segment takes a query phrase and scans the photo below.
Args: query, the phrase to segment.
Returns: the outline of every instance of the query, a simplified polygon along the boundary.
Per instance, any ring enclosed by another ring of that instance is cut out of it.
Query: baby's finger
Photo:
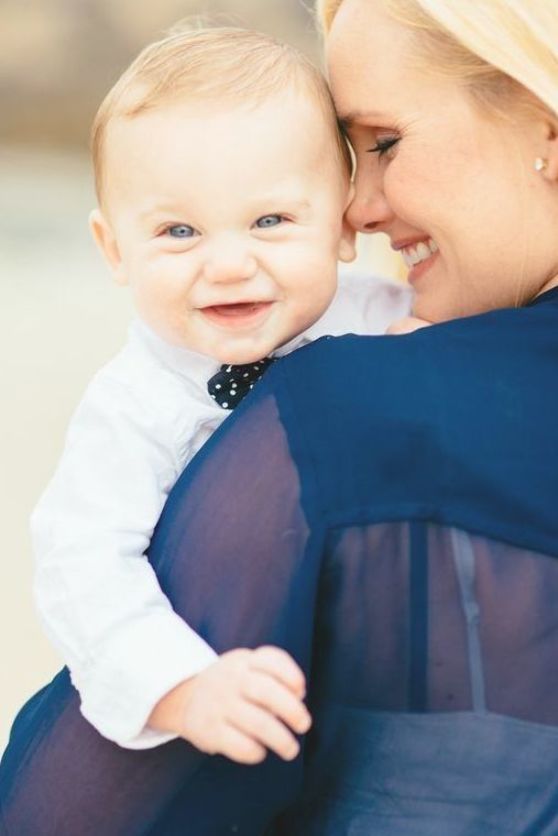
[[[239,731],[275,753],[280,757],[288,761],[293,759],[298,755],[300,748],[296,739],[280,720],[267,711],[251,703],[239,701],[228,720]]]
[[[304,674],[298,665],[288,653],[282,649],[274,646],[261,646],[253,652],[250,662],[250,668],[264,672],[273,676],[302,698],[305,694],[306,686]]]
[[[234,761],[245,764],[256,764],[262,762],[265,758],[267,754],[266,747],[242,731],[232,724],[226,723],[222,731],[217,751]]]
[[[266,673],[259,671],[251,671],[250,675],[243,684],[241,692],[245,699],[271,713],[281,720],[284,724],[297,733],[302,734],[307,732],[311,725],[311,717],[304,703],[279,681]]]

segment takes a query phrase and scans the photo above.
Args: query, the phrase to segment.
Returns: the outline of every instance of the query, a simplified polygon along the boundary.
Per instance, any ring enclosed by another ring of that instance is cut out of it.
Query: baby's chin
[[[258,362],[273,355],[277,350],[281,349],[281,355],[297,348],[299,335],[304,331],[297,331],[284,335],[279,339],[258,339],[253,342],[248,340],[244,345],[229,346],[215,349],[210,355],[214,358],[226,365],[244,365]]]
[[[283,342],[270,336],[266,339],[256,335],[246,335],[242,337],[237,334],[233,337],[224,335],[220,337],[201,335],[190,333],[186,334],[182,332],[178,328],[172,329],[159,328],[150,323],[148,326],[160,337],[169,344],[210,358],[224,365],[243,365],[257,362],[269,356]]]
[[[221,344],[213,344],[210,351],[204,351],[222,364],[233,365],[244,365],[258,362],[270,356],[278,349],[288,344],[293,339],[290,335],[280,338],[276,333],[272,338],[271,334],[266,338],[256,336],[232,341],[225,341]]]
[[[239,351],[216,353],[210,355],[223,365],[244,365],[256,363],[270,356],[275,349],[272,348],[267,350],[263,349],[260,351]]]

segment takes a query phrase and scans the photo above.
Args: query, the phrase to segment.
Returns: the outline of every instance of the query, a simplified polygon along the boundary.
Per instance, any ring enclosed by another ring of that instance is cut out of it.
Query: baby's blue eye
[[[181,239],[190,238],[195,235],[195,230],[191,226],[183,224],[180,224],[169,227],[167,230],[168,235],[175,238]]]
[[[282,223],[283,219],[282,215],[273,214],[271,215],[264,216],[256,221],[256,227],[263,229],[274,227]]]

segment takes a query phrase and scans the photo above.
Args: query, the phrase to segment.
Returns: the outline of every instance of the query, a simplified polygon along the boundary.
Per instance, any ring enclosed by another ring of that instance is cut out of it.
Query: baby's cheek
[[[316,237],[307,242],[297,242],[284,249],[281,255],[281,261],[276,263],[276,277],[283,286],[284,293],[305,305],[322,304],[324,298],[335,295],[337,280],[337,253],[329,249],[329,243],[327,237],[323,236],[321,240]]]

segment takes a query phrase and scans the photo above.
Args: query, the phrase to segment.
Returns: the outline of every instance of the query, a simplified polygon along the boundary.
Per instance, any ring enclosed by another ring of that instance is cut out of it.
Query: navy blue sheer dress
[[[307,673],[314,726],[297,761],[285,764],[272,756],[256,768],[202,755],[181,740],[150,751],[126,751],[101,738],[80,716],[77,697],[64,671],[26,705],[18,717],[0,771],[2,834],[13,836],[156,836],[229,834],[299,836],[498,836],[558,834],[558,288],[523,309],[500,311],[429,328],[404,337],[329,337],[282,360],[199,454],[173,490],[157,530],[149,556],[173,605],[219,651],[271,642],[287,649]]]

